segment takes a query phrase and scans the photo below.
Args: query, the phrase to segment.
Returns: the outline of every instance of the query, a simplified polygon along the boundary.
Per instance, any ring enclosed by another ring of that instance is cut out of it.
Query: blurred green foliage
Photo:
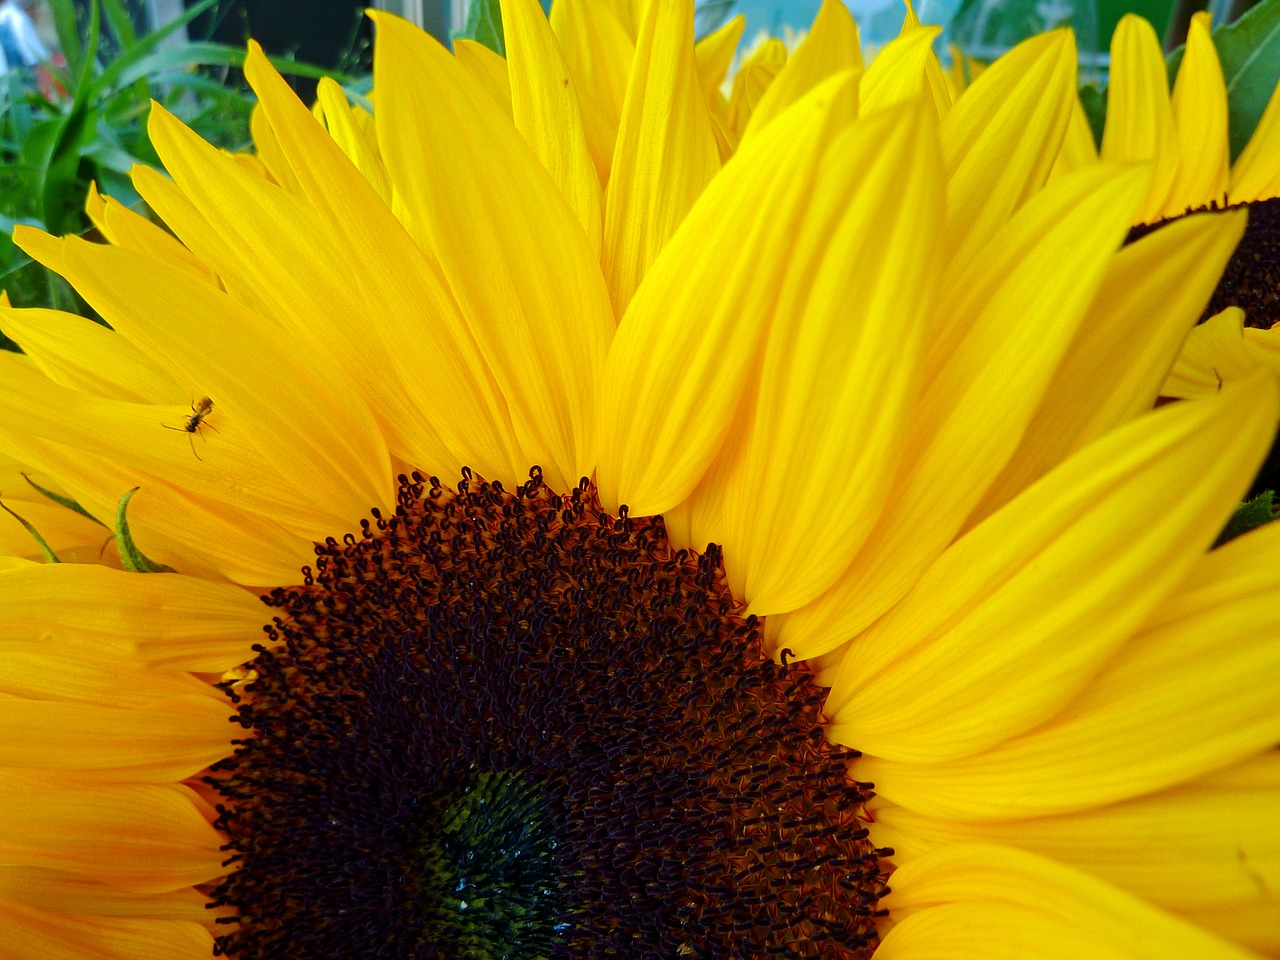
[[[14,247],[11,236],[14,223],[38,226],[54,234],[83,233],[90,227],[82,207],[89,183],[95,180],[103,192],[128,205],[141,204],[127,174],[136,163],[161,167],[145,126],[154,99],[211,143],[234,151],[249,146],[249,119],[256,100],[242,81],[227,76],[244,62],[245,49],[218,43],[165,41],[218,0],[201,0],[176,20],[149,34],[137,35],[124,0],[92,0],[86,18],[78,18],[73,0],[50,0],[65,63],[11,71],[0,79],[0,284],[15,304],[86,311],[65,282],[33,263]],[[311,77],[332,76],[343,84],[357,79],[285,58],[271,58],[281,73]]]

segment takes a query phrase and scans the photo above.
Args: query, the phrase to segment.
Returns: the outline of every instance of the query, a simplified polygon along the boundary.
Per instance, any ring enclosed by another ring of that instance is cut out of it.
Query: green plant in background
[[[37,84],[33,70],[14,70],[0,80],[0,284],[19,305],[48,305],[87,313],[68,286],[15,249],[10,238],[14,223],[34,224],[55,234],[82,233],[90,226],[82,208],[89,182],[97,182],[102,191],[127,204],[141,203],[127,175],[139,163],[161,167],[145,128],[152,99],[161,103],[207,140],[231,150],[249,145],[249,118],[256,100],[241,82],[227,82],[204,69],[241,67],[246,52],[240,47],[207,41],[165,42],[185,25],[221,0],[203,0],[157,31],[137,35],[125,0],[92,0],[86,20],[78,20],[73,0],[50,0],[66,66],[42,65],[49,82]],[[310,77],[331,76],[343,84],[359,83],[357,78],[285,58],[272,58],[281,73]]]

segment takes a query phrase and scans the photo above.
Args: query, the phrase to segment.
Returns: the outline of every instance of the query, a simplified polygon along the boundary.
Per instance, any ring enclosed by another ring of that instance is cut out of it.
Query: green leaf
[[[220,1],[218,0],[200,0],[181,15],[161,28],[148,34],[129,47],[113,60],[96,80],[94,88],[98,91],[105,91],[128,85],[143,75],[135,74],[129,82],[120,82],[120,75],[130,68],[136,62],[154,51],[169,36],[180,29],[197,16]]]
[[[126,48],[136,43],[137,39],[130,16],[121,0],[101,0],[105,17],[112,33],[118,42],[121,48]]]
[[[51,0],[51,10],[59,44],[66,58],[70,73],[74,75],[79,73],[84,60],[84,52],[77,22],[76,9],[73,0]]]
[[[123,568],[128,572],[139,573],[155,573],[176,572],[172,567],[152,561],[141,552],[132,538],[126,515],[128,505],[133,495],[141,488],[135,487],[125,493],[119,500],[116,513],[116,535],[117,545]]]
[[[221,66],[242,67],[247,52],[242,48],[211,41],[197,41],[158,51],[132,63],[115,78],[119,86],[127,86],[139,78],[167,71],[204,66]],[[282,74],[315,78],[332,77],[339,83],[353,82],[356,78],[311,64],[277,56],[269,56],[269,60]]]
[[[505,57],[505,41],[499,0],[468,0],[467,18],[464,30],[454,33],[454,39],[469,39],[482,44],[500,55]]]
[[[1252,135],[1280,78],[1280,0],[1264,0],[1234,23],[1220,27],[1213,34],[1227,84],[1231,154],[1233,161],[1243,149]]]
[[[1214,543],[1214,547],[1218,547],[1234,538],[1273,521],[1280,516],[1280,505],[1273,503],[1275,495],[1273,491],[1267,490],[1240,505]]]

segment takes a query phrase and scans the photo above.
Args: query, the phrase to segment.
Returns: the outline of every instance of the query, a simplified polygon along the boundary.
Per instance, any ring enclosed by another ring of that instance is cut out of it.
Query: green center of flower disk
[[[848,767],[858,753],[832,745],[822,734],[824,692],[802,664],[778,664],[761,650],[761,628],[726,587],[718,547],[700,554],[671,548],[660,519],[608,516],[587,481],[563,497],[547,490],[537,469],[514,493],[465,475],[455,491],[416,475],[402,480],[396,515],[363,522],[363,534],[323,544],[301,587],[277,589],[266,600],[279,611],[253,666],[257,678],[235,699],[246,734],[210,775],[233,866],[211,897],[228,911],[220,953],[250,958],[499,958],[870,957],[890,852],[871,845],[864,822],[872,785],[851,780]]]

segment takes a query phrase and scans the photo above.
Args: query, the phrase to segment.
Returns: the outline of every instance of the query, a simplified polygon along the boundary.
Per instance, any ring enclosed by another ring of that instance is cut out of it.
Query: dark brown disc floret
[[[824,693],[804,666],[778,664],[762,653],[759,625],[728,592],[716,546],[701,554],[671,548],[660,519],[605,514],[586,480],[566,497],[547,491],[537,471],[513,493],[465,474],[455,492],[420,477],[403,478],[396,515],[363,522],[363,536],[324,543],[302,587],[275,590],[266,601],[279,610],[243,694],[230,691],[246,734],[211,776],[232,867],[211,898],[231,913],[218,951],[242,959],[572,960],[579,958],[866,958],[874,951],[887,852],[871,846],[864,822],[870,787],[847,776],[856,752],[833,746],[822,735]]]

